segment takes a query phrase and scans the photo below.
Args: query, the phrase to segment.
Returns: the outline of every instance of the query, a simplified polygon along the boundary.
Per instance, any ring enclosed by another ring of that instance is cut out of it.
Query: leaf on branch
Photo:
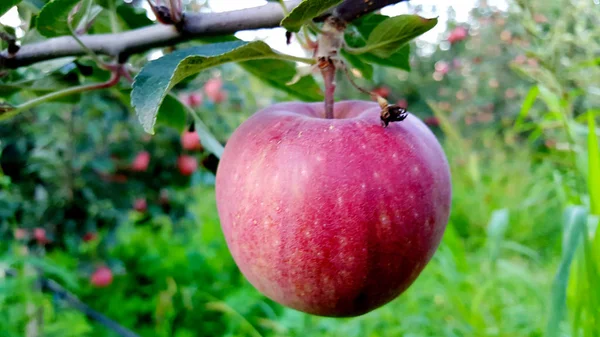
[[[410,51],[410,45],[407,43],[388,57],[384,58],[379,57],[370,52],[359,54],[343,51],[344,56],[351,64],[362,72],[365,77],[370,79],[369,73],[373,71],[362,65],[366,65],[370,67],[370,63],[374,63],[403,70],[410,71],[410,65],[409,61]],[[353,48],[363,48],[366,44],[367,39],[375,27],[391,17],[378,14],[369,14],[357,20],[353,21],[345,36],[346,44]]]
[[[152,134],[160,105],[170,89],[185,78],[198,73],[208,68],[231,62],[241,62],[250,60],[271,58],[275,59],[279,57],[267,44],[261,41],[246,42],[242,41],[231,41],[194,47],[173,52],[147,64],[136,77],[132,87],[131,102],[145,131]]]
[[[382,58],[388,58],[410,41],[433,28],[437,23],[437,18],[426,19],[417,15],[401,15],[392,17],[386,19],[373,28],[369,35],[365,46],[354,51],[357,54],[367,53],[368,52],[377,57]]]
[[[80,0],[53,0],[45,5],[41,10],[36,21],[36,26],[39,33],[46,37],[55,37],[65,35],[70,35],[71,31],[69,27],[69,14],[71,11]]]
[[[267,84],[277,89],[281,90],[306,101],[319,101],[324,99],[320,88],[312,76],[303,76],[296,81],[290,84],[295,78],[297,71],[296,67],[292,62],[281,60],[254,60],[239,63],[244,69]]]
[[[289,31],[298,32],[304,23],[322,14],[332,7],[342,2],[344,0],[303,0],[298,6],[293,9],[285,16],[281,22],[281,25]]]
[[[0,3],[0,16],[2,16],[7,12],[14,6],[20,3],[23,0],[2,0]]]
[[[157,124],[171,127],[175,129],[179,132],[181,132],[186,128],[187,120],[187,115],[186,106],[177,99],[171,95],[167,95],[163,101],[159,109],[157,119]]]

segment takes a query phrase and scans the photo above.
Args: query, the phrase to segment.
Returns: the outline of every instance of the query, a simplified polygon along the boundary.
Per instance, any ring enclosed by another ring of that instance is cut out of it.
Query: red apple
[[[450,172],[444,152],[433,134],[424,123],[412,114],[404,121],[392,123],[385,128],[380,125],[380,107],[375,102],[343,101],[335,104],[334,119],[325,119],[323,103],[287,103],[277,104],[256,113],[240,126],[229,139],[219,165],[216,180],[216,199],[223,232],[232,255],[241,271],[256,288],[270,298],[286,306],[315,315],[342,317],[357,316],[375,309],[396,298],[412,284],[436,251],[448,221],[451,196]]]
[[[46,235],[46,230],[43,228],[35,228],[34,231],[34,237],[38,244],[39,244],[43,245],[48,243],[49,241]]]
[[[468,31],[465,27],[459,26],[452,30],[448,38],[448,41],[452,44],[465,40],[468,35]]]
[[[390,90],[388,87],[382,86],[383,87],[378,87],[373,90],[373,94],[374,93],[384,98],[387,98],[390,94]]]
[[[211,100],[216,103],[221,103],[227,98],[227,94],[222,89],[223,84],[221,78],[211,78],[205,83],[204,87],[204,91]]]
[[[22,240],[26,238],[27,236],[27,232],[25,229],[21,228],[16,228],[14,231],[14,238],[17,240]]]
[[[84,242],[90,242],[96,240],[98,237],[97,233],[93,232],[88,232],[84,234],[83,238],[82,238]]]
[[[145,212],[147,209],[147,202],[145,198],[139,198],[134,201],[134,207],[133,205],[134,210],[138,211],[139,212]]]
[[[113,279],[113,275],[111,269],[107,267],[103,266],[98,268],[93,272],[93,273],[90,278],[90,281],[93,286],[96,287],[100,288],[109,286],[112,283]]]
[[[181,140],[182,148],[189,151],[202,150],[202,143],[201,145],[200,139],[197,133],[193,132],[185,131],[181,136]]]
[[[150,161],[150,156],[149,152],[145,151],[141,151],[143,152],[138,153],[134,159],[131,166],[131,170],[134,171],[138,172],[142,172],[146,171],[149,165]]]
[[[181,155],[178,159],[177,163],[180,173],[185,176],[188,176],[192,174],[197,170],[198,166],[198,162],[196,158],[192,156],[185,155]]]

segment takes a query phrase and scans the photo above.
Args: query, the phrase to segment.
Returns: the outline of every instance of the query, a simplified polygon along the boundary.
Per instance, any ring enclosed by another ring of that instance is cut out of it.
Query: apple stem
[[[334,119],[334,96],[336,87],[335,82],[335,75],[336,71],[335,67],[332,62],[328,62],[325,68],[321,68],[321,73],[322,73],[325,85],[325,117],[328,119]]]

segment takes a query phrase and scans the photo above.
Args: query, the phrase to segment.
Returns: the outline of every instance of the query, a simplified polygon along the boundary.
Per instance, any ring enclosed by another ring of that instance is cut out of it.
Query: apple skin
[[[216,199],[223,232],[235,262],[251,284],[268,297],[286,306],[315,315],[335,317],[349,317],[361,315],[382,306],[397,297],[412,284],[436,251],[445,230],[449,215],[451,196],[451,183],[448,163],[442,148],[432,132],[413,114],[401,122],[391,123],[386,129],[380,125],[380,108],[375,102],[343,101],[335,104],[334,119],[325,119],[323,104],[297,102],[276,104],[254,114],[235,131],[227,143],[218,168],[216,180]]]

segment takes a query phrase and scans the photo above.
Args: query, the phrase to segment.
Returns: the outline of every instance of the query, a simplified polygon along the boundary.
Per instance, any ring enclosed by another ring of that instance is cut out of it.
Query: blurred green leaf
[[[2,16],[7,12],[14,6],[20,3],[23,0],[3,0],[0,4],[0,16]]]
[[[537,98],[539,91],[539,86],[532,86],[525,98],[521,107],[520,112],[515,122],[515,129],[520,130],[524,122]]]
[[[37,18],[37,29],[39,33],[46,37],[55,37],[63,35],[70,35],[71,33],[68,22],[70,12],[80,0],[53,0],[45,5],[40,12]]]
[[[366,78],[370,80],[373,78],[373,68],[370,64],[363,61],[358,55],[354,55],[349,53],[342,49],[341,52],[342,56],[355,68],[360,71],[362,75]]]
[[[590,197],[591,213],[596,215],[600,215],[600,148],[598,144],[598,138],[596,134],[595,119],[595,115],[596,111],[591,110],[587,112],[588,118],[588,128],[589,130],[587,143],[588,151],[588,185]]]
[[[488,243],[490,246],[490,259],[495,266],[500,254],[500,249],[506,233],[509,223],[509,209],[500,209],[493,212],[490,220],[487,227]]]
[[[175,128],[178,132],[182,132],[186,127],[187,118],[186,107],[177,99],[170,95],[167,95],[163,101],[159,109],[156,123],[160,125],[164,125]]]
[[[356,49],[353,53],[360,54],[369,52],[378,57],[385,58],[389,57],[397,51],[401,47],[413,39],[433,28],[437,23],[437,18],[426,19],[417,15],[398,15],[400,16],[391,17],[381,22],[371,31],[364,47]]]
[[[248,42],[238,41],[233,41],[200,46],[176,51],[149,63],[139,72],[135,79],[131,96],[131,103],[134,108],[143,127],[146,132],[153,133],[159,107],[167,93],[172,87],[185,78],[208,68],[230,62],[238,62],[264,58],[277,58],[278,56],[267,44],[261,41]]]
[[[342,2],[344,0],[304,0],[286,15],[281,22],[281,25],[289,31],[298,32],[304,23],[318,16],[326,11],[330,8]]]
[[[312,76],[305,76],[295,83],[287,85],[294,77],[296,73],[296,67],[292,62],[281,60],[250,60],[252,61],[241,62],[240,66],[247,71],[271,86],[277,89],[284,91],[305,101],[318,101],[323,99],[322,93],[320,88]]]
[[[129,4],[122,4],[116,7],[116,11],[119,16],[127,26],[128,28],[133,29],[139,28],[153,24],[153,21],[149,19],[146,14],[146,10]]]
[[[551,337],[557,337],[561,335],[560,324],[564,317],[563,317],[566,310],[566,293],[571,265],[575,256],[576,251],[581,241],[585,236],[585,227],[587,220],[587,210],[581,206],[573,206],[566,209],[564,217],[564,236],[562,253],[562,257],[557,274],[556,274],[552,288],[550,307],[550,313],[547,322],[546,336]]]
[[[195,120],[195,129],[198,134],[203,147],[212,153],[219,158],[222,156],[224,149],[223,145],[215,138],[209,130],[207,126],[198,118],[194,114]]]

